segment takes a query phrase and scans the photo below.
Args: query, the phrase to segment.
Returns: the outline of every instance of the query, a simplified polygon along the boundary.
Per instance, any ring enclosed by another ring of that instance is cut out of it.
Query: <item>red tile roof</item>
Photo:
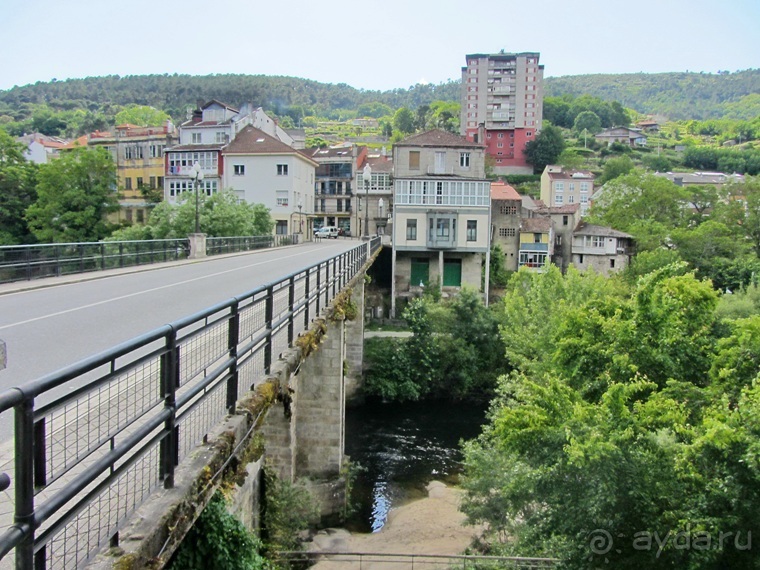
[[[514,200],[518,201],[522,199],[517,191],[510,185],[500,180],[499,181],[491,183],[491,200]]]
[[[443,130],[437,129],[411,136],[395,145],[397,146],[411,146],[434,147],[457,147],[484,148],[484,145],[470,141],[465,137],[459,136]]]

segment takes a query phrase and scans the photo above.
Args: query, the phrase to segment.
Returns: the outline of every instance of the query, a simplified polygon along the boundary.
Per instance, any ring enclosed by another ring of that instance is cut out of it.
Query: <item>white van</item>
[[[333,238],[337,239],[339,234],[338,228],[334,226],[325,226],[318,229],[315,233],[315,237],[322,238]]]

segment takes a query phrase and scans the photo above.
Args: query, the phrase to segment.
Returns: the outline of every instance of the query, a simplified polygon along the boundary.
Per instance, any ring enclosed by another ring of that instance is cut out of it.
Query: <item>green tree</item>
[[[238,203],[235,193],[227,189],[208,197],[202,194],[199,197],[199,219],[201,230],[210,237],[249,236],[271,235],[274,224],[268,209],[262,204]],[[184,237],[194,231],[195,223],[195,198],[193,193],[185,193],[177,204],[162,202],[156,205],[145,224],[141,226],[132,226],[114,231],[110,239],[118,240],[141,239],[160,239]]]
[[[605,162],[602,176],[598,179],[598,184],[604,184],[609,181],[631,172],[634,170],[634,165],[632,160],[629,156],[611,157]]]
[[[129,105],[117,113],[115,117],[115,121],[117,125],[126,124],[133,124],[141,127],[158,126],[163,126],[170,118],[168,114],[152,107],[143,105]]]
[[[36,167],[25,159],[23,153],[24,149],[23,145],[18,143],[2,129],[0,129],[0,245],[12,245],[32,242],[35,238],[29,231],[24,215],[25,211],[36,199],[36,189],[35,185]]]
[[[555,163],[566,146],[560,130],[556,127],[549,125],[544,128],[540,134],[526,144],[525,149],[525,155],[527,160],[533,167],[535,173],[542,173],[546,165]]]
[[[393,125],[396,130],[403,134],[410,134],[414,132],[415,128],[415,117],[413,112],[409,109],[405,107],[400,107],[395,113],[393,117]]]
[[[601,120],[597,114],[592,111],[583,111],[576,116],[573,125],[573,130],[577,133],[581,133],[585,130],[592,134],[596,134],[602,130]]]
[[[118,210],[116,167],[109,152],[102,148],[90,149],[81,148],[65,152],[56,160],[40,166],[38,176],[37,199],[25,212],[30,229],[39,241],[45,243],[58,242],[98,241],[109,235],[114,227],[106,219],[107,213]]]

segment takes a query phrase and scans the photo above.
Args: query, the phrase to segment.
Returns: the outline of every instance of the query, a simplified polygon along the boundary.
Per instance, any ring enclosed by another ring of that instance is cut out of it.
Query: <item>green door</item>
[[[452,259],[444,261],[443,286],[453,286],[457,287],[461,286],[461,278],[462,268],[461,259]]]
[[[411,271],[410,286],[420,286],[421,283],[426,287],[429,283],[429,259],[425,258],[411,258]]]

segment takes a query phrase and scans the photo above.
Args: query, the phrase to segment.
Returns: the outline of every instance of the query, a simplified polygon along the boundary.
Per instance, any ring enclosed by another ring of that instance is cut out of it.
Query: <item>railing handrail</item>
[[[428,559],[445,561],[458,560],[494,562],[506,562],[530,564],[543,564],[552,565],[561,561],[557,558],[479,555],[456,555],[409,553],[367,552],[321,551],[280,551],[275,554],[275,560],[311,560],[323,557],[350,557],[362,559],[367,557],[405,559],[411,560],[420,559]]]
[[[381,245],[377,237],[337,255],[158,328],[43,377],[0,393],[0,413],[15,408],[15,523],[0,535],[0,558],[15,548],[19,567],[31,567],[32,559],[44,561],[49,556],[73,557],[75,565],[95,554],[91,549],[80,558],[80,551],[52,551],[64,544],[70,524],[88,521],[79,532],[95,532],[96,544],[102,544],[102,534],[117,532],[124,520],[160,485],[173,486],[174,469],[198,442],[198,433],[205,434],[219,421],[218,409],[230,414],[242,393],[237,378],[239,367],[250,365],[254,383],[270,372],[274,346],[292,346],[298,331],[307,329],[309,324],[360,270]],[[138,462],[145,462],[132,476],[146,478],[134,489],[126,486],[131,510],[116,517],[116,521],[87,519],[88,510],[112,499],[114,489]],[[76,378],[87,380],[81,387],[35,407],[35,398]],[[91,484],[96,486],[71,507],[76,492],[84,492]],[[37,504],[34,496],[50,487],[52,493]],[[227,392],[221,404],[213,397],[220,390]],[[256,368],[254,356],[263,356],[263,369]],[[65,476],[76,479],[75,483],[61,479]],[[87,377],[95,371],[101,371],[97,377]],[[296,286],[301,297],[296,303]]]

